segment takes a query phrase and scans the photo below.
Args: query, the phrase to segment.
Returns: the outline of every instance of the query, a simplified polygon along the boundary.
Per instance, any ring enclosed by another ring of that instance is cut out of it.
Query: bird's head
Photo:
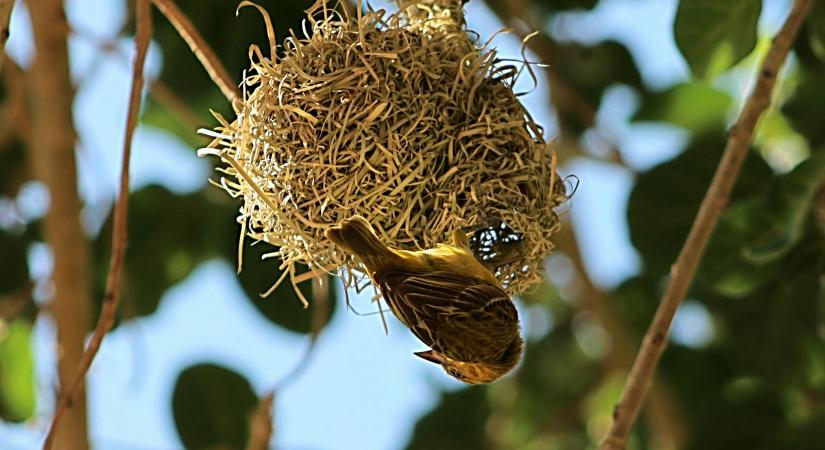
[[[523,344],[522,339],[516,338],[499,359],[493,362],[464,362],[452,359],[447,356],[433,350],[418,352],[414,354],[426,360],[441,365],[447,374],[465,383],[474,385],[491,383],[509,372],[518,362],[521,356]]]

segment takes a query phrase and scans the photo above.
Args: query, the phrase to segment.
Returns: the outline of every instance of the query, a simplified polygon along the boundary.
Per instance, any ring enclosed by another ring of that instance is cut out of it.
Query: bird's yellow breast
[[[468,249],[460,248],[447,244],[439,244],[435,247],[430,249],[418,251],[395,251],[407,261],[411,263],[411,268],[459,273],[485,280],[497,285],[500,283],[491,272],[477,261],[473,255]]]

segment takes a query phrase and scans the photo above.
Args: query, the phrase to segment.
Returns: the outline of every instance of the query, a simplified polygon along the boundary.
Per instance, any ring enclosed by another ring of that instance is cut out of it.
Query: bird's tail
[[[326,236],[339,246],[357,256],[361,259],[370,271],[377,271],[392,264],[399,256],[379,240],[368,221],[360,216],[354,216],[341,222],[338,226],[326,230]]]

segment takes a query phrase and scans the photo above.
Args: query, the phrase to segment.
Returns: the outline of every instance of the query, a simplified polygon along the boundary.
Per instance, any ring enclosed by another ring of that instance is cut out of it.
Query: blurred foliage
[[[202,192],[181,197],[159,186],[150,186],[133,193],[130,199],[130,213],[128,219],[128,250],[126,254],[122,315],[129,318],[151,314],[156,310],[164,293],[172,286],[186,278],[198,264],[209,258],[221,256],[223,248],[232,244],[216,237],[230,236],[233,230],[232,207],[219,196]],[[99,303],[103,298],[111,248],[111,233],[112,217],[111,213],[95,244],[94,253],[94,300]]]
[[[555,44],[552,51],[553,59],[550,63],[555,69],[556,75],[580,97],[574,101],[583,105],[567,105],[561,113],[560,122],[565,131],[580,134],[592,125],[587,114],[582,114],[580,107],[597,112],[602,96],[607,89],[616,84],[623,84],[639,90],[644,90],[639,72],[628,49],[623,45],[614,41],[607,41],[590,46],[575,43]]]
[[[194,24],[209,46],[219,55],[231,78],[240,86],[243,70],[249,68],[248,49],[250,44],[255,44],[264,50],[269,48],[262,17],[254,8],[245,8],[236,15],[236,9],[239,2],[227,1],[177,0],[176,4]],[[196,114],[202,119],[204,127],[214,123],[208,109],[216,110],[226,117],[231,117],[231,106],[212,82],[198,60],[171,24],[155,8],[154,13],[154,38],[163,49],[164,64],[159,79]],[[300,29],[301,22],[305,17],[304,11],[314,2],[307,0],[278,0],[277,12],[270,16],[279,42],[288,36],[289,29]],[[145,106],[145,118],[147,123],[167,129],[190,143],[198,143],[193,134],[193,130],[188,129],[156,101],[150,99]]]
[[[810,13],[810,16],[807,22],[806,33],[808,38],[808,42],[813,53],[821,60],[825,63],[825,5],[821,2],[815,2]]]
[[[176,429],[187,449],[240,449],[245,448],[249,433],[249,420],[258,400],[249,383],[243,376],[229,369],[213,364],[200,364],[186,368],[181,372],[175,384],[172,400],[172,406]]]
[[[0,295],[10,295],[22,289],[29,282],[29,275],[27,257],[26,253],[29,242],[22,236],[16,235],[9,231],[0,229],[0,246],[3,250],[3,256],[0,260]]]
[[[674,26],[674,31],[676,42],[695,76],[702,78],[710,77],[727,69],[744,58],[755,48],[757,24],[761,8],[761,0],[718,1],[714,0],[680,0]]]
[[[31,330],[31,322],[25,319],[19,319],[4,325],[0,331],[0,418],[5,421],[20,422],[27,420],[35,413],[36,399],[34,371],[34,360],[30,344]]]
[[[154,314],[167,290],[187,277],[200,264],[213,258],[222,258],[232,265],[236,265],[239,227],[235,222],[235,201],[226,199],[222,193],[210,188],[190,195],[177,195],[160,186],[152,185],[133,193],[130,200],[130,213],[128,221],[129,247],[126,256],[123,304],[119,311],[120,317],[131,318]],[[288,280],[280,285],[272,294],[265,298],[260,297],[282,275],[277,258],[262,260],[262,255],[276,251],[273,247],[263,242],[253,245],[245,243],[243,270],[238,278],[244,291],[257,310],[273,323],[296,332],[309,333],[312,305],[309,311],[303,309],[294,288]],[[95,290],[94,300],[99,311],[105,287],[111,243],[111,230],[112,218],[111,213],[95,243],[94,254],[93,286]],[[309,282],[299,285],[305,298],[313,299]],[[330,292],[328,321],[335,307],[334,292]]]
[[[675,85],[662,92],[653,93],[649,95],[634,116],[635,121],[653,121],[668,122],[699,134],[720,130],[724,129],[728,111],[731,104],[731,99],[726,93],[700,82],[694,82]]]
[[[495,448],[487,440],[484,433],[477,431],[485,428],[491,413],[491,409],[487,396],[488,389],[484,387],[464,389],[453,392],[443,392],[437,408],[419,420],[415,427],[413,437],[407,448],[411,450],[443,450],[466,449],[486,450]]]
[[[608,424],[628,367],[607,323],[619,323],[631,341],[632,350],[649,323],[726,142],[727,132],[746,87],[730,89],[731,80],[745,82],[732,68],[751,70],[762,1],[680,0],[674,19],[672,36],[693,77],[653,90],[644,80],[645,71],[623,41],[561,40],[552,31],[569,14],[585,14],[602,4],[597,0],[533,0],[515,4],[500,0],[486,0],[488,5],[509,23],[533,23],[542,33],[534,39],[548,52],[541,54],[559,83],[553,98],[561,131],[587,151],[587,129],[601,132],[602,98],[614,85],[626,86],[639,103],[631,121],[681,128],[688,140],[677,156],[635,176],[627,207],[629,237],[643,264],[640,272],[597,298],[607,306],[591,310],[578,274],[571,274],[569,283],[545,284],[522,298],[528,306],[548,312],[548,333],[532,338],[519,371],[492,386],[443,391],[436,407],[417,422],[408,449],[557,450],[593,448]],[[771,138],[756,140],[688,296],[709,313],[711,337],[701,344],[672,344],[665,353],[657,381],[678,408],[670,420],[683,427],[681,449],[819,449],[825,439],[825,137],[825,2],[819,1],[794,46],[794,56],[761,132]],[[211,186],[195,193],[181,194],[151,185],[132,193],[121,320],[150,316],[158,310],[165,294],[202,264],[216,259],[236,267],[239,226],[235,219],[239,203]],[[30,337],[37,310],[26,289],[45,280],[31,280],[28,253],[39,240],[37,225],[13,215],[17,194],[28,173],[24,143],[15,135],[0,144],[0,385],[0,418],[9,421],[27,421],[37,409]],[[243,374],[210,363],[187,367],[178,377],[172,400],[176,427],[186,448],[243,448],[248,437],[248,416],[258,399]],[[260,259],[277,248],[246,242],[238,282],[247,299],[273,326],[299,333],[309,333],[315,305],[309,283],[299,286],[312,306],[305,311],[288,279],[267,298],[260,298],[282,274],[278,258]],[[238,82],[248,64],[248,45],[268,46],[262,20],[254,9],[245,9],[235,18],[236,2],[177,1]],[[232,119],[231,108],[170,24],[157,13],[154,38],[163,54],[162,82],[205,127],[214,124],[209,107]],[[157,99],[147,100],[142,123],[176,134],[192,146],[200,145],[191,125]],[[111,216],[92,240],[94,303],[99,307],[109,266]],[[270,11],[280,41],[291,28],[298,30],[310,0],[262,1]],[[656,432],[664,432],[643,413],[631,439],[632,450],[654,450]],[[331,288],[327,321],[340,305]],[[10,307],[22,291],[28,304],[23,308]],[[774,161],[777,151],[785,165]]]
[[[725,143],[725,138],[720,132],[709,135],[698,135],[679,156],[639,175],[628,204],[628,220],[631,240],[640,253],[648,273],[660,277],[668,272],[670,265],[675,259],[687,235],[705,191],[721,156]],[[771,171],[758,154],[752,152],[748,158],[732,195],[734,201],[752,195],[758,195],[765,187],[765,179],[771,177]]]

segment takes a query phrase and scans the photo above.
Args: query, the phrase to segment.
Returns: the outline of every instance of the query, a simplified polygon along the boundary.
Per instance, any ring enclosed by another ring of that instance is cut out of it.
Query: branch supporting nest
[[[189,19],[178,7],[173,0],[150,0],[169,21],[188,45],[193,54],[197,57],[212,80],[230,103],[234,106],[239,97],[238,89],[227,71],[214,52],[197,30]]]

